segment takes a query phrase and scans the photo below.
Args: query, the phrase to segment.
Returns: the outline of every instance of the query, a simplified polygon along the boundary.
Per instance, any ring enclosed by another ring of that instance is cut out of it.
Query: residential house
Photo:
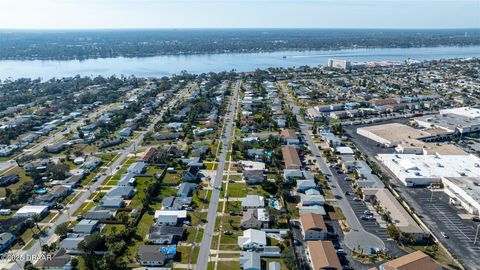
[[[300,220],[302,231],[303,236],[305,241],[316,240],[323,240],[327,239],[328,231],[327,227],[322,216],[322,215],[310,213],[308,214],[303,214],[300,216]]]
[[[265,206],[264,196],[254,195],[247,195],[242,201],[242,208],[245,209],[251,208],[255,209],[260,208],[264,208]]]
[[[104,209],[99,206],[95,206],[87,212],[84,216],[86,219],[90,219],[102,221],[114,219],[116,215],[117,211],[116,210]]]
[[[190,182],[195,183],[193,182],[198,182],[200,178],[199,169],[198,167],[194,166],[190,167],[182,174],[182,177],[183,181],[188,182]]]
[[[379,266],[379,270],[409,270],[413,269],[426,270],[440,270],[447,269],[442,266],[436,262],[428,255],[420,251],[415,252],[411,253],[398,258],[387,262]]]
[[[164,253],[160,252],[160,247],[156,245],[143,245],[139,247],[138,252],[138,259],[139,263],[143,266],[151,266],[149,267],[161,266],[165,265],[167,258],[166,260],[166,256]]]
[[[266,237],[266,233],[263,231],[252,229],[248,229],[244,231],[243,232],[243,236],[239,236],[238,239],[238,245],[244,250],[250,250],[260,248],[266,246],[267,242]]]
[[[264,179],[264,174],[263,170],[245,170],[243,173],[243,177],[246,183],[252,185],[256,185],[261,183]]]
[[[146,163],[144,162],[136,162],[134,163],[133,163],[128,167],[127,172],[133,173],[134,174],[143,174],[145,172],[146,168]]]
[[[260,252],[252,251],[245,251],[240,253],[240,258],[239,260],[241,269],[244,270],[262,270],[261,265],[261,257]]]
[[[8,232],[2,232],[4,233],[0,233],[0,252],[2,252],[10,247],[10,246],[16,239],[16,238],[12,233]]]
[[[312,266],[313,270],[341,270],[343,269],[338,257],[335,249],[331,241],[307,241],[307,257]]]
[[[90,234],[95,231],[98,227],[99,222],[98,221],[98,220],[83,219],[73,228],[73,232],[75,233],[84,234]]]
[[[189,197],[192,191],[195,190],[195,189],[197,185],[193,183],[181,183],[178,189],[177,194],[178,197]]]
[[[302,166],[300,159],[297,152],[296,148],[292,146],[283,146],[282,149],[282,153],[285,165],[285,169],[300,169]]]
[[[173,244],[179,241],[182,237],[185,229],[181,226],[159,225],[153,225],[149,230],[147,237],[148,242],[153,244],[162,245],[166,245]]]
[[[265,208],[261,208],[255,209],[250,208],[243,212],[243,215],[241,223],[241,228],[246,229],[255,229],[268,228],[269,222],[269,216],[267,211]]]
[[[318,189],[318,187],[314,180],[298,180],[296,181],[297,185],[297,191],[300,192],[304,193],[306,191],[310,189]]]

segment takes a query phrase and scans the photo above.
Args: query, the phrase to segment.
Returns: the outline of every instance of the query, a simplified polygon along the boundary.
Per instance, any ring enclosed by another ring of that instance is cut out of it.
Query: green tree
[[[66,222],[59,224],[55,229],[55,234],[56,234],[62,239],[66,237],[68,233],[68,222]]]

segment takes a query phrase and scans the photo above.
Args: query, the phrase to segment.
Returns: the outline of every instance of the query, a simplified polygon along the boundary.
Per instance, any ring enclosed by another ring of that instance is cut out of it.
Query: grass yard
[[[231,198],[241,198],[246,196],[247,195],[247,191],[246,184],[242,183],[229,183],[228,185],[227,196]]]

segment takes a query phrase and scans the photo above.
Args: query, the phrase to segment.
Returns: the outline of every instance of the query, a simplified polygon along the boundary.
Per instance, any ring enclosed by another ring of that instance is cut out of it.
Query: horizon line
[[[156,30],[174,30],[172,31],[183,30],[425,30],[435,30],[439,31],[444,30],[480,30],[480,27],[456,27],[448,28],[408,27],[403,28],[399,27],[384,28],[368,27],[357,28],[355,27],[288,27],[164,27],[143,27],[121,28],[111,28],[0,28],[0,31],[133,31]]]

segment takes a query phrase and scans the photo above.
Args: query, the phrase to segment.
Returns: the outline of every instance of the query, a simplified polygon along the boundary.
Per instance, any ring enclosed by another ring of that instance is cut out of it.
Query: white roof
[[[480,109],[476,108],[468,107],[462,107],[458,108],[446,109],[440,110],[440,114],[452,114],[464,117],[471,119],[475,119],[480,118]]]
[[[354,154],[354,152],[352,148],[345,146],[338,146],[340,147],[336,147],[336,151],[341,154]]]
[[[266,167],[264,162],[249,161],[243,160],[245,161],[241,161],[241,163],[243,166],[244,170],[265,170]]]
[[[243,246],[252,243],[254,243],[265,246],[267,244],[266,237],[266,232],[258,230],[252,229],[248,229],[243,232],[243,236],[238,238],[238,244],[239,246]]]
[[[185,210],[156,210],[154,216],[155,220],[156,219],[160,216],[177,216],[177,218],[184,219],[187,217],[187,211]]]
[[[443,177],[480,177],[480,159],[473,155],[426,155],[404,154],[379,154],[378,158],[385,164],[401,179],[410,178],[437,178],[439,179]]]
[[[40,214],[48,208],[48,206],[36,205],[25,205],[16,212],[16,214]]]

